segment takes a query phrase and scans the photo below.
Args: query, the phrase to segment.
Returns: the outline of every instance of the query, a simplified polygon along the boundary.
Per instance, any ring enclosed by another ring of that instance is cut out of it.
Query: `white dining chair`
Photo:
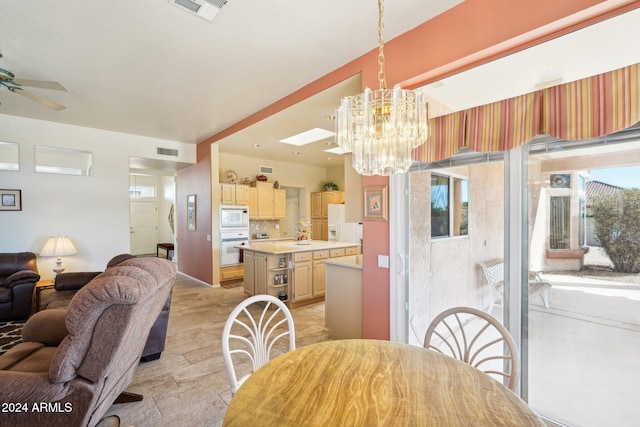
[[[471,307],[455,307],[444,311],[435,317],[430,324],[425,335],[424,347],[455,358],[472,366],[501,381],[510,389],[515,392],[519,381],[519,353],[516,345],[512,337],[505,327],[495,318],[487,313]]]
[[[229,316],[224,327],[222,337],[222,351],[233,396],[238,389],[251,374],[269,361],[276,342],[287,335],[289,342],[288,351],[295,350],[295,332],[293,318],[287,306],[280,300],[270,295],[261,294],[249,297],[236,306]],[[234,366],[234,358],[239,367],[244,356],[248,357],[252,370],[238,379],[237,366]],[[239,356],[233,357],[234,354]]]

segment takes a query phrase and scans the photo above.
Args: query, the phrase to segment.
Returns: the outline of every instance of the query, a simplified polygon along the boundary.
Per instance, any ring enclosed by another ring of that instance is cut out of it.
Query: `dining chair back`
[[[444,311],[433,319],[427,330],[424,341],[424,347],[447,355],[469,364],[504,383],[508,388],[515,392],[519,379],[519,353],[513,338],[507,330],[497,319],[483,311],[469,307],[455,307]]]
[[[270,295],[256,295],[246,299],[236,306],[229,316],[224,327],[222,337],[222,351],[233,396],[238,389],[251,374],[270,360],[272,353],[279,354],[289,351],[295,350],[295,332],[293,318],[287,306],[280,300]],[[283,346],[274,347],[277,341],[288,335],[288,348]],[[248,372],[243,375],[238,374]]]

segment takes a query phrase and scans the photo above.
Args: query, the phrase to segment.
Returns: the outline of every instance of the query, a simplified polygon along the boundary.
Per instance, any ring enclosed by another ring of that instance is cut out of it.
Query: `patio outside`
[[[579,271],[546,273],[543,278],[552,283],[551,308],[545,310],[537,299],[530,307],[529,326],[529,404],[541,414],[573,426],[640,426],[640,411],[636,406],[640,398],[640,359],[638,352],[640,348],[640,274],[628,274],[613,272],[608,267],[612,264],[601,247],[591,247],[585,258],[585,268]]]

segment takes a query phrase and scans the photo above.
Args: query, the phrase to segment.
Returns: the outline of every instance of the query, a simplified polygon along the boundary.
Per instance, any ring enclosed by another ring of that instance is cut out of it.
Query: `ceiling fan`
[[[5,86],[9,91],[23,96],[49,108],[58,111],[65,109],[66,107],[44,97],[38,95],[23,88],[23,86],[31,87],[35,88],[52,90],[67,91],[65,87],[59,83],[26,79],[16,79],[14,74],[0,67],[0,87]],[[3,56],[0,52],[0,59]]]

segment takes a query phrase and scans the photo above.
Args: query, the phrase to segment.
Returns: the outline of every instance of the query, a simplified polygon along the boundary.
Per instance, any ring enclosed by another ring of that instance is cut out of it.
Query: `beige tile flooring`
[[[178,273],[173,293],[165,351],[159,360],[140,364],[133,381],[126,391],[143,394],[145,398],[140,402],[113,405],[106,415],[118,414],[123,426],[149,427],[166,426],[221,426],[231,396],[221,351],[221,335],[224,324],[230,312],[245,296],[242,287],[228,289],[209,286]],[[292,309],[296,330],[296,345],[299,347],[328,339],[328,332],[324,327],[324,303]]]

